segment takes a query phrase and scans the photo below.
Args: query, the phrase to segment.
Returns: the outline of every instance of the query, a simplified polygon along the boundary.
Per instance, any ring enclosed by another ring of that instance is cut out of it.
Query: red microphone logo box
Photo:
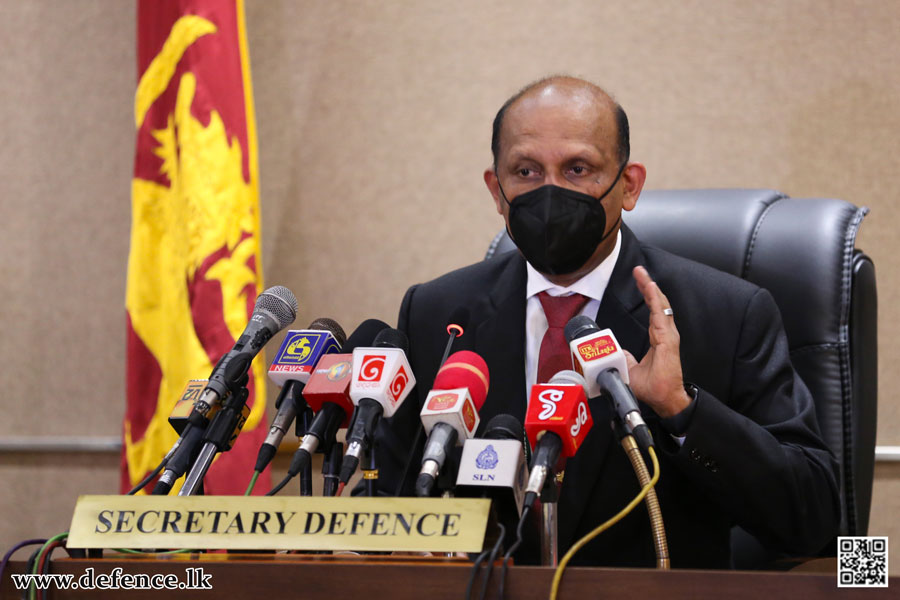
[[[391,401],[393,404],[397,404],[406,389],[410,379],[402,364],[399,369],[393,380],[392,380],[388,390]]]
[[[357,377],[356,383],[363,387],[376,387],[380,385],[381,380],[386,362],[386,356],[382,355],[364,355],[362,358],[359,371]]]
[[[547,432],[555,433],[562,441],[561,457],[570,457],[575,454],[587,435],[593,424],[583,386],[579,385],[545,384],[538,384],[532,387],[531,396],[525,421],[525,430],[533,449],[539,438]]]
[[[617,351],[617,346],[615,340],[610,335],[605,335],[600,337],[591,339],[577,345],[577,350],[582,360],[586,362],[600,359]]]
[[[336,404],[345,409],[346,416],[340,427],[346,427],[353,407],[349,397],[349,388],[351,380],[351,366],[349,354],[332,354],[324,356],[320,359],[303,391],[303,396],[311,408],[317,413],[327,401]]]

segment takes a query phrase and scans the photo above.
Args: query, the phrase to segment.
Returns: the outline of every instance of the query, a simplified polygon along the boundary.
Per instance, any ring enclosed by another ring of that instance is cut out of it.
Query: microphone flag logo
[[[459,399],[459,395],[457,393],[449,392],[447,393],[439,394],[432,397],[428,400],[427,409],[431,411],[441,411],[448,410],[454,407]]]
[[[334,382],[342,380],[348,376],[351,372],[351,363],[348,361],[342,361],[331,366],[326,376],[328,380]]]
[[[578,353],[584,361],[593,361],[616,352],[617,347],[612,337],[608,335],[605,335],[600,337],[591,339],[582,343],[577,346]]]
[[[583,425],[587,422],[588,418],[587,405],[582,401],[578,406],[577,411],[576,422],[572,426],[570,432],[572,437],[576,438],[580,432]]]
[[[409,381],[409,377],[401,364],[398,372],[390,384],[389,391],[392,397],[392,400],[395,404],[405,389],[407,384]]]
[[[564,396],[564,392],[562,390],[554,389],[548,389],[541,392],[538,397],[541,404],[541,411],[538,416],[538,420],[548,420],[555,414],[558,402],[562,400]]]
[[[385,355],[367,355],[363,357],[357,380],[369,382],[378,381],[382,376],[386,360]]]
[[[471,433],[474,432],[477,422],[477,415],[474,406],[471,401],[466,401],[463,405],[462,410],[462,414],[466,430]]]
[[[289,359],[294,361],[301,362],[308,357],[311,351],[309,336],[304,336],[294,340],[287,346],[284,359]]]
[[[480,469],[489,470],[495,469],[499,461],[499,456],[493,446],[489,444],[485,449],[480,452],[476,458],[476,467]]]

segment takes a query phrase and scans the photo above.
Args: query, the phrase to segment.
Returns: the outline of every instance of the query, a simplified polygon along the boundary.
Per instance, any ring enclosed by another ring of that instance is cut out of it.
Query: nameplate
[[[166,496],[83,495],[78,499],[72,519],[67,546],[73,548],[231,549],[311,550],[481,552],[489,512],[489,500],[466,498],[317,497]]]

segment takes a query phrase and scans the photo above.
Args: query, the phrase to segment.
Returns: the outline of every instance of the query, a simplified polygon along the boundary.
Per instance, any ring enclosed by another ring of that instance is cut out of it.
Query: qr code
[[[838,537],[838,557],[837,587],[888,587],[888,537]]]

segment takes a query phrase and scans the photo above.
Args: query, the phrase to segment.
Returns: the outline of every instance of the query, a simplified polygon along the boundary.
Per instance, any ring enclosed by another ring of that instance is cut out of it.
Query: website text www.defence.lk
[[[210,590],[214,588],[211,582],[212,575],[205,573],[203,568],[186,568],[184,578],[172,573],[167,574],[125,573],[121,567],[116,567],[109,573],[97,573],[93,567],[88,567],[82,575],[68,574],[11,574],[15,588],[21,591],[32,586],[36,589],[48,589],[71,590],[83,589],[96,590]]]

